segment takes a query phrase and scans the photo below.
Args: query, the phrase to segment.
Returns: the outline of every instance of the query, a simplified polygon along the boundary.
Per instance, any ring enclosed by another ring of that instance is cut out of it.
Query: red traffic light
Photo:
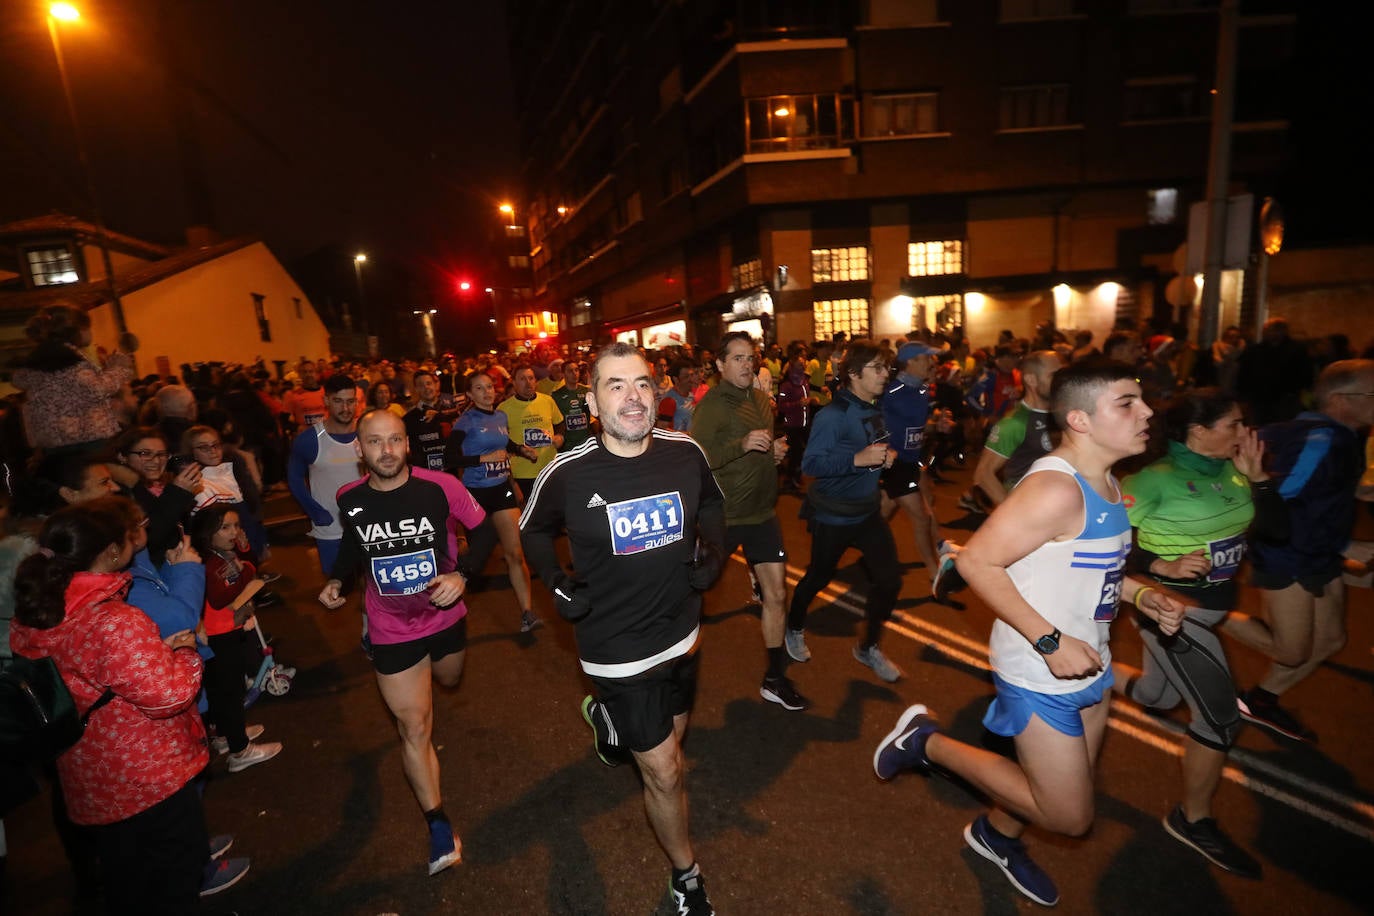
[[[458,286],[460,290],[465,292],[470,290],[472,285],[468,280],[464,280],[459,282]]]

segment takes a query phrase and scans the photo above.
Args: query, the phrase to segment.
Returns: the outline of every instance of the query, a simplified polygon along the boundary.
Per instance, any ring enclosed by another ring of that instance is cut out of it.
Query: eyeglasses
[[[146,460],[150,458],[161,459],[165,459],[169,457],[169,452],[164,450],[158,451],[144,449],[132,450],[129,454],[142,460]]]
[[[213,443],[207,443],[193,446],[193,450],[199,452],[209,452],[219,450],[222,448],[222,443],[218,442]]]

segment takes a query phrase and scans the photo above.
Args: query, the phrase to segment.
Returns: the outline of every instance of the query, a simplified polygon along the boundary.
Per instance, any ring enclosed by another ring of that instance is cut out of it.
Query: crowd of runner
[[[1093,823],[1093,772],[1113,692],[1154,711],[1186,704],[1190,712],[1179,805],[1163,817],[1168,834],[1225,870],[1258,879],[1261,865],[1217,826],[1210,803],[1243,720],[1291,741],[1317,740],[1280,698],[1344,645],[1344,574],[1370,571],[1346,555],[1358,499],[1369,496],[1365,437],[1374,418],[1374,365],[1338,337],[1304,345],[1276,318],[1253,343],[1233,327],[1204,352],[1182,334],[1123,327],[1101,341],[1040,327],[1032,341],[1007,333],[976,351],[961,335],[914,331],[900,339],[762,343],[738,332],[711,344],[649,353],[628,344],[406,361],[303,360],[297,365],[185,365],[178,377],[134,376],[132,339],[112,353],[93,352],[86,314],[58,305],[37,314],[0,430],[6,489],[0,504],[0,655],[51,656],[81,710],[93,709],[85,737],[48,767],[56,824],[80,883],[99,887],[110,912],[177,913],[242,879],[250,862],[224,855],[233,838],[207,831],[200,794],[211,754],[225,754],[232,773],[272,760],[283,748],[244,718],[245,676],[256,668],[257,610],[276,602],[263,498],[289,491],[308,521],[320,563],[322,605],[338,610],[361,588],[359,639],[401,738],[403,770],[425,821],[429,875],[461,862],[462,845],[443,803],[430,684],[458,685],[467,643],[465,591],[499,546],[521,632],[538,631],[531,572],[575,631],[581,667],[593,689],[581,705],[601,761],[638,769],[651,831],[670,861],[669,889],[681,913],[713,912],[690,840],[682,746],[695,692],[703,599],[734,552],[743,551],[761,609],[760,699],[791,712],[810,707],[790,672],[809,661],[806,615],[851,548],[867,574],[866,623],[852,656],[885,683],[904,677],[880,643],[903,589],[944,601],[969,588],[997,615],[988,641],[996,694],[983,724],[1016,744],[1015,760],[949,738],[927,704],[910,706],[872,755],[881,780],[908,770],[957,774],[992,804],[964,830],[964,840],[1028,898],[1049,907],[1060,895],[1019,839],[1026,826],[1079,836]],[[941,538],[933,488],[955,465],[973,470],[956,512],[988,516],[964,545]],[[1145,646],[1141,671],[1112,661],[1108,627],[1123,607]],[[929,581],[904,582],[890,519],[902,510]],[[1228,642],[1272,660],[1260,682],[1237,686],[1226,659]],[[779,494],[799,496],[809,538],[788,546],[777,514]],[[785,571],[789,550],[808,559],[789,601]],[[1261,593],[1259,615],[1236,612],[1242,581]]]

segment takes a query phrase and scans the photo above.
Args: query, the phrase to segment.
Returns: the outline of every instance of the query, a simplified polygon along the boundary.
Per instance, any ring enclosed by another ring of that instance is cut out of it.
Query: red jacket
[[[204,728],[195,706],[204,664],[194,649],[172,651],[162,642],[155,624],[141,611],[124,602],[132,577],[127,573],[77,573],[66,592],[66,617],[56,626],[42,631],[12,621],[10,640],[14,652],[30,658],[52,657],[80,711],[89,708],[108,686],[117,696],[91,716],[84,737],[57,759],[57,766],[71,818],[77,824],[97,825],[118,822],[146,810],[179,790],[209,763]]]

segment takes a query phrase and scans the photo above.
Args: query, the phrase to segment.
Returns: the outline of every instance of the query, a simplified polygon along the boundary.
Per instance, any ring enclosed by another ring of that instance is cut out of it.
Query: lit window
[[[30,276],[34,286],[47,286],[77,283],[80,279],[75,259],[72,250],[64,245],[49,248],[29,249],[25,251]]]
[[[849,247],[848,248],[812,249],[812,283],[842,282],[869,279],[868,247]]]
[[[853,117],[853,100],[832,94],[778,96],[749,99],[747,103],[748,139],[748,153],[784,152],[836,148],[854,136]]]
[[[536,327],[536,316],[532,313],[517,313],[514,317],[514,326],[518,329],[532,329]]]
[[[530,260],[528,256],[522,255],[512,255],[508,257],[508,265],[512,268],[521,269],[530,267]]]
[[[960,293],[954,295],[919,297],[912,299],[913,327],[919,326],[938,331],[946,331],[963,324],[963,297]]]
[[[928,276],[958,274],[964,273],[963,258],[963,242],[959,240],[913,242],[908,244],[908,276]]]
[[[508,238],[523,238],[525,234],[525,227],[520,225],[505,225],[505,233]]]
[[[839,299],[816,301],[813,305],[814,339],[821,340],[830,339],[837,331],[844,331],[851,339],[868,336],[869,331],[870,299]]]
[[[559,328],[559,316],[555,313],[547,310],[542,313],[544,322],[544,326],[547,331],[556,333]]]
[[[761,259],[755,258],[733,266],[731,271],[733,287],[736,291],[751,289],[763,284]]]
[[[1019,130],[1066,126],[1072,123],[1070,113],[1070,87],[1066,84],[1051,84],[1002,88],[999,107],[999,130]]]
[[[862,133],[864,137],[917,136],[939,132],[938,103],[938,94],[934,93],[870,96],[865,101],[863,127]]]

